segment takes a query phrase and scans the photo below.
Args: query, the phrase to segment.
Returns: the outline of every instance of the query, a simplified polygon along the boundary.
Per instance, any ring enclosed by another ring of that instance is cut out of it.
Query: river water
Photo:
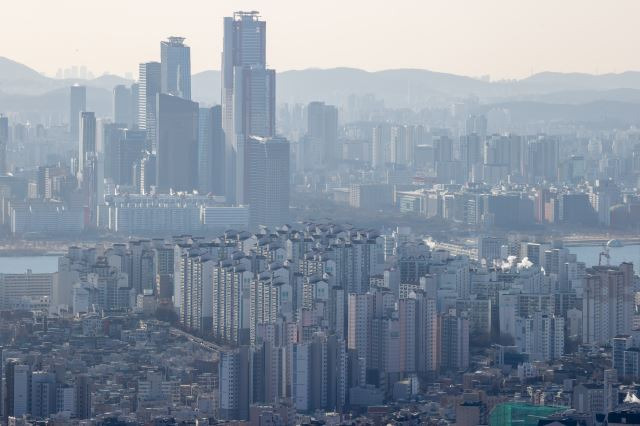
[[[36,256],[10,256],[0,257],[0,273],[25,273],[29,268],[34,273],[51,273],[57,271],[58,263],[58,256],[52,255],[40,255]],[[610,248],[609,251],[611,257],[610,262],[613,266],[623,262],[630,262],[634,263],[635,270],[640,272],[640,244],[633,244],[615,248]],[[577,254],[578,260],[585,263],[587,267],[598,264],[599,253],[603,250],[603,245],[586,245],[580,246],[568,247],[571,252]]]
[[[49,273],[56,272],[58,268],[58,256],[52,255],[39,255],[37,256],[12,256],[0,257],[0,273],[12,274],[17,273],[26,273],[29,268],[34,273]]]

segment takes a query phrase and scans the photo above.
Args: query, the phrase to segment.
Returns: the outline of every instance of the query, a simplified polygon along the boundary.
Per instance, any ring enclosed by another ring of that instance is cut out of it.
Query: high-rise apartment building
[[[158,62],[148,62],[139,64],[138,99],[138,127],[142,130],[146,130],[150,148],[155,147],[156,135],[156,99],[157,95],[161,90],[161,64]]]
[[[172,189],[176,191],[191,191],[197,188],[198,171],[197,167],[198,155],[198,123],[199,111],[198,104],[176,96],[165,94],[158,94],[156,114],[157,119],[156,146],[157,159],[156,176],[156,182],[159,192],[167,192]]]
[[[184,44],[184,37],[169,37],[168,40],[161,42],[161,89],[162,93],[171,94],[189,100],[191,99],[191,77],[190,54],[190,47]]]
[[[466,312],[458,312],[452,308],[449,312],[441,316],[440,321],[440,336],[441,340],[440,347],[441,352],[440,359],[440,366],[443,371],[462,371],[469,367],[469,322],[466,316]]]
[[[389,157],[388,153],[391,135],[390,128],[387,124],[380,124],[373,129],[372,138],[372,156],[371,163],[374,168],[381,168],[389,161]]]
[[[357,384],[362,385],[366,384],[366,379],[367,357],[370,351],[371,343],[371,330],[373,314],[373,308],[374,302],[372,294],[349,294],[348,299],[348,316],[347,339],[347,348],[354,353],[357,358],[358,372],[356,373],[357,379]]]
[[[180,322],[184,327],[207,334],[211,333],[212,323],[212,305],[214,298],[212,293],[213,285],[213,271],[214,261],[204,252],[199,252],[196,248],[181,260],[182,264],[180,270],[183,275],[181,281],[183,286],[181,290],[182,298],[182,305],[180,308]]]
[[[252,275],[249,260],[245,258],[236,258],[217,262],[213,269],[213,278],[212,335],[217,339],[235,344],[249,342],[250,336],[250,291]]]
[[[611,341],[616,335],[629,335],[632,329],[634,302],[633,277],[634,277],[633,264],[629,263],[623,263],[618,266],[595,266],[586,270],[587,274],[584,285],[583,294],[583,322],[582,326],[584,343],[595,344],[604,344]]]
[[[80,113],[86,110],[86,86],[73,85],[70,89],[70,101],[69,124],[70,137],[72,142],[78,141],[80,137]]]

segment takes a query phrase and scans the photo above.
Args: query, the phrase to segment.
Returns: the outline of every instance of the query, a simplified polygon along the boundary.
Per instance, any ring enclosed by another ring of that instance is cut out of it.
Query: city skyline
[[[489,64],[504,73],[549,63],[577,67],[587,58],[595,66],[634,65],[637,56],[612,45],[636,46],[632,22],[616,18],[619,9],[586,8],[572,0],[550,8],[550,2],[434,2],[366,3],[272,1],[264,10],[243,3],[217,14],[224,6],[188,1],[170,6],[141,0],[124,9],[120,0],[90,5],[65,0],[65,8],[37,10],[58,25],[51,38],[82,57],[88,45],[94,62],[59,71],[60,79],[50,79],[0,58],[0,426],[172,426],[228,424],[259,426],[314,425],[502,426],[507,424],[591,426],[640,423],[640,154],[640,72],[598,76],[550,73],[519,81],[472,78],[408,69],[369,74],[352,68],[275,74],[289,65],[324,62],[373,68],[378,64],[458,67],[471,75]],[[117,68],[124,59],[137,68],[137,82],[112,76],[89,81],[101,60]],[[197,74],[204,52],[220,59],[219,72]],[[36,50],[52,62],[68,59],[44,42]],[[202,28],[219,31],[203,44]],[[73,30],[73,41],[64,41],[67,27]],[[9,8],[27,18],[22,5]],[[63,9],[73,22],[57,19]]]
[[[193,73],[220,68],[220,53],[222,49],[222,18],[232,10],[260,10],[262,18],[271,22],[267,66],[282,70],[314,68],[353,67],[371,71],[400,68],[418,68],[471,76],[490,75],[493,79],[525,77],[541,71],[603,73],[640,69],[640,59],[632,51],[639,38],[629,20],[640,11],[640,5],[631,1],[602,4],[571,1],[560,3],[527,1],[516,4],[499,0],[474,4],[406,1],[400,5],[406,7],[388,10],[387,4],[379,2],[367,3],[365,8],[358,2],[337,5],[333,0],[311,8],[302,8],[289,0],[263,5],[243,1],[232,5],[204,5],[194,1],[187,2],[186,7],[171,11],[152,8],[144,1],[126,5],[127,14],[121,13],[120,0],[109,3],[110,7],[70,0],[64,10],[55,5],[28,1],[12,6],[2,31],[19,41],[3,47],[3,55],[52,76],[59,68],[82,64],[99,75],[106,70],[115,74],[136,73],[135,64],[143,61],[158,60],[157,41],[172,36],[185,37],[192,50]],[[65,26],[70,16],[89,18],[95,14],[102,16],[100,20],[76,19]],[[21,15],[33,17],[28,28],[22,25]],[[144,14],[148,27],[142,29],[138,22]],[[416,40],[424,51],[424,55],[416,55]],[[119,22],[117,34],[112,31],[114,19]],[[83,38],[76,37],[77,32],[83,32]],[[115,49],[126,44],[127,49]],[[380,27],[384,31],[370,31]]]

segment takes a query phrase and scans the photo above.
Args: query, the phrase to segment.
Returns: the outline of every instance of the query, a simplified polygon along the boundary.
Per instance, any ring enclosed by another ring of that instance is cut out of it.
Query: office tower
[[[0,176],[6,175],[8,171],[7,157],[6,155],[7,151],[7,147],[9,139],[9,135],[8,118],[0,113]]]
[[[506,244],[506,240],[502,238],[489,236],[478,236],[478,257],[480,260],[484,259],[488,265],[492,265],[495,260],[501,259],[501,252],[502,246]]]
[[[92,383],[90,377],[84,374],[80,374],[75,377],[74,391],[75,397],[75,414],[78,419],[89,419],[92,415]]]
[[[117,160],[119,153],[119,141],[122,131],[119,124],[110,122],[103,120],[99,120],[97,126],[97,145],[103,154],[104,162],[104,170],[103,174],[105,179],[110,180],[116,183],[118,173],[117,164]]]
[[[131,89],[123,85],[116,85],[113,90],[113,121],[123,127],[130,128],[133,123],[132,118],[132,109],[133,105],[132,98],[132,93]]]
[[[190,55],[190,47],[184,44],[184,38],[180,37],[169,37],[168,40],[161,42],[161,92],[180,97],[189,100],[191,99],[191,78]]]
[[[86,87],[84,86],[75,85],[70,87],[70,102],[69,125],[70,138],[72,142],[78,141],[80,137],[80,113],[86,110]]]
[[[216,195],[224,195],[224,133],[222,129],[222,111],[221,106],[215,106],[211,108],[200,108],[199,113],[198,148],[198,189],[202,194],[212,193]]]
[[[5,373],[5,384],[6,392],[4,404],[4,408],[5,420],[9,417],[20,417],[31,412],[30,402],[31,400],[31,370],[29,366],[21,363],[19,359],[9,359],[6,364]]]
[[[272,227],[287,223],[289,218],[290,177],[289,172],[289,142],[281,137],[264,138],[250,137],[247,142],[246,149],[246,164],[247,168],[246,189],[246,201],[249,205],[250,215],[250,222],[252,226],[264,225]]]
[[[161,64],[157,62],[148,62],[139,64],[138,97],[138,126],[140,130],[147,130],[148,148],[153,149],[156,141],[156,98],[161,89]]]
[[[35,371],[32,375],[31,396],[31,414],[36,418],[47,418],[52,414],[56,413],[56,385],[55,374],[43,371]]]
[[[237,143],[232,155],[235,155],[235,174],[226,173],[227,178],[235,179],[236,194],[235,201],[239,204],[247,204],[246,182],[248,170],[246,146],[248,137],[261,137],[266,138],[275,136],[275,71],[257,67],[244,67],[235,70],[236,83],[234,89],[234,106],[239,113],[234,115],[235,121],[234,125],[236,133],[232,137],[232,142]]]
[[[623,263],[619,266],[594,266],[586,270],[587,274],[583,291],[583,329],[583,342],[590,344],[604,344],[610,342],[616,335],[627,335],[631,333],[632,327],[634,300],[633,280],[634,274],[632,263]]]
[[[111,178],[114,184],[119,185],[131,186],[136,184],[133,172],[134,165],[138,163],[144,157],[146,144],[146,132],[137,130],[117,129],[113,137],[108,139],[111,144],[109,149],[105,148],[105,178]],[[109,170],[109,175],[106,174]]]
[[[321,147],[320,153],[323,157],[311,159],[316,163],[320,162],[326,166],[334,166],[341,157],[338,151],[338,111],[335,106],[325,105],[324,102],[311,102],[307,107],[307,137],[310,138],[310,143],[318,143]]]
[[[270,137],[275,134],[275,71],[266,69],[266,23],[260,20],[258,12],[237,12],[231,17],[224,18],[224,30],[222,64],[222,105],[223,127],[225,135],[225,190],[227,201],[242,204],[246,203],[245,196],[245,148],[246,139],[251,136]]]
[[[198,170],[197,166],[198,152],[198,125],[199,109],[197,103],[171,95],[163,94],[158,94],[156,114],[157,120],[156,149],[157,157],[156,180],[158,191],[166,193],[170,190],[179,191],[191,191],[197,188]]]
[[[83,112],[80,113],[80,133],[78,153],[78,167],[81,172],[83,171],[87,159],[87,155],[91,153],[96,153],[96,120],[94,112]]]
[[[440,359],[440,366],[443,371],[462,371],[468,368],[469,364],[469,322],[466,316],[466,312],[458,312],[454,309],[450,309],[449,312],[441,316],[440,323],[440,335],[441,339],[440,348],[441,352]]]
[[[97,226],[97,211],[98,205],[104,198],[104,189],[103,164],[99,153],[89,151],[86,153],[82,168],[78,175],[80,194],[84,210],[84,227],[93,227]]]

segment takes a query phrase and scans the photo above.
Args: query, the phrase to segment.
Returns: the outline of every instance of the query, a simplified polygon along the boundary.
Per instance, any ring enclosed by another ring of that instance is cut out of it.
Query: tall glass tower
[[[237,12],[231,17],[224,17],[224,31],[222,61],[222,119],[225,136],[225,194],[228,202],[243,204],[247,203],[246,192],[246,159],[245,146],[249,137],[272,137],[275,133],[275,71],[266,69],[266,24],[255,10],[250,12]]]
[[[190,47],[184,44],[184,38],[180,37],[169,37],[168,40],[161,42],[161,91],[184,99],[191,100],[191,79],[190,56]]]

